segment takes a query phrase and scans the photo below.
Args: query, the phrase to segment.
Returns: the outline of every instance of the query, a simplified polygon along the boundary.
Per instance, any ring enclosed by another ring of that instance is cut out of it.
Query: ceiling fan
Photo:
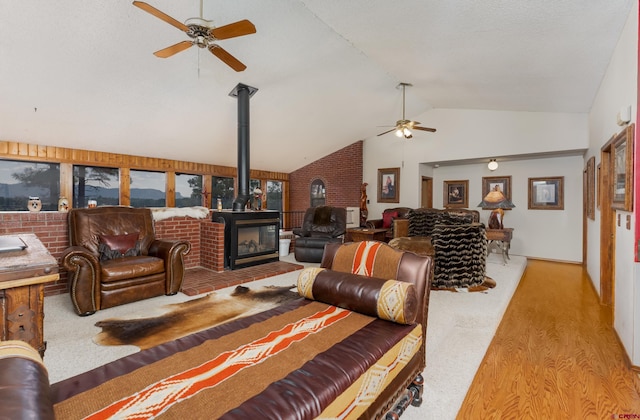
[[[403,94],[403,98],[402,119],[397,121],[393,129],[384,132],[377,135],[377,136],[381,136],[390,132],[395,131],[396,136],[401,137],[408,139],[413,137],[411,130],[418,130],[423,131],[436,132],[435,128],[422,127],[418,126],[420,122],[408,120],[405,117],[405,88],[412,85],[408,83],[401,82],[397,87],[402,89]]]
[[[146,3],[141,1],[133,1],[133,5],[153,15],[179,29],[185,32],[192,40],[186,40],[155,52],[154,55],[161,58],[167,58],[177,53],[185,50],[196,44],[199,48],[206,48],[213,54],[237,72],[244,71],[247,67],[215,42],[235,37],[256,33],[256,27],[248,20],[243,20],[223,26],[217,28],[212,26],[213,21],[207,20],[200,18],[191,18],[186,20],[184,24]]]

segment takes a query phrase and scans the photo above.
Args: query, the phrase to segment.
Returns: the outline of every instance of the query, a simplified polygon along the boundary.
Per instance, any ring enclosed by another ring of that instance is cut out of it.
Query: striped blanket
[[[420,325],[400,325],[315,301],[299,299],[271,310],[137,353],[79,376],[53,385],[56,419],[153,418],[269,418],[274,416],[304,418],[357,418],[418,354],[422,343],[422,329]]]

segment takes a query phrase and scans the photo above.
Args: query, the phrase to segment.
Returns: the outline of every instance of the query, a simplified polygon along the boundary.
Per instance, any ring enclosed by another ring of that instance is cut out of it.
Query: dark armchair
[[[108,206],[88,209],[70,209],[68,217],[70,245],[64,252],[61,259],[64,267],[69,272],[70,294],[74,309],[79,316],[90,315],[101,309],[107,308],[157,296],[175,294],[180,290],[184,275],[184,267],[183,256],[190,251],[190,242],[183,240],[158,240],[155,236],[151,211],[147,208],[113,207]]]
[[[304,216],[302,227],[293,229],[293,233],[296,235],[294,253],[296,261],[311,262],[321,262],[324,248],[327,243],[339,243],[343,242],[343,237],[346,231],[346,208],[333,207],[329,206],[320,206],[307,209]]]

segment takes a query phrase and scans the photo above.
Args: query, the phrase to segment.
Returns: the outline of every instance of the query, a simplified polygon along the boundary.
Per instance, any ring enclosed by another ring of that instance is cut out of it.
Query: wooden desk
[[[505,228],[503,229],[486,229],[486,235],[488,243],[488,252],[491,252],[491,249],[495,247],[501,252],[503,258],[504,264],[507,264],[507,260],[510,259],[509,255],[510,243],[511,239],[512,241],[513,228]]]
[[[386,241],[386,234],[389,229],[382,229],[360,228],[349,228],[347,230],[345,242],[355,242],[373,240],[384,242]]]
[[[44,283],[59,280],[57,261],[50,254],[35,234],[6,235],[7,236],[19,236],[27,245],[26,250],[4,252],[0,252],[0,340],[19,340],[27,342],[37,350],[43,357],[46,347],[43,335],[44,301]]]

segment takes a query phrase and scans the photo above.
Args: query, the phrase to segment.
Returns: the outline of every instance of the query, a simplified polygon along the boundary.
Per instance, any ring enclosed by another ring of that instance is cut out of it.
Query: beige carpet
[[[499,255],[489,255],[486,274],[497,281],[497,286],[484,292],[468,293],[456,293],[437,291],[431,293],[427,334],[427,367],[424,373],[425,381],[424,402],[420,408],[410,407],[401,418],[408,420],[436,419],[441,420],[454,419],[506,308],[526,266],[526,258],[512,256],[508,266],[504,266]],[[45,320],[44,331],[47,348],[44,359],[52,383],[62,380],[138,351],[135,346],[98,346],[91,340],[100,330],[94,323],[109,318],[120,317],[129,318],[141,313],[161,315],[164,304],[183,302],[193,298],[180,293],[175,296],[165,296],[105,310],[88,317],[79,317],[73,312],[68,295],[45,297]],[[298,271],[245,284],[245,286],[256,288],[269,285],[284,286],[296,283]],[[283,261],[295,262],[292,254]],[[228,294],[233,291],[233,287],[219,292]]]

